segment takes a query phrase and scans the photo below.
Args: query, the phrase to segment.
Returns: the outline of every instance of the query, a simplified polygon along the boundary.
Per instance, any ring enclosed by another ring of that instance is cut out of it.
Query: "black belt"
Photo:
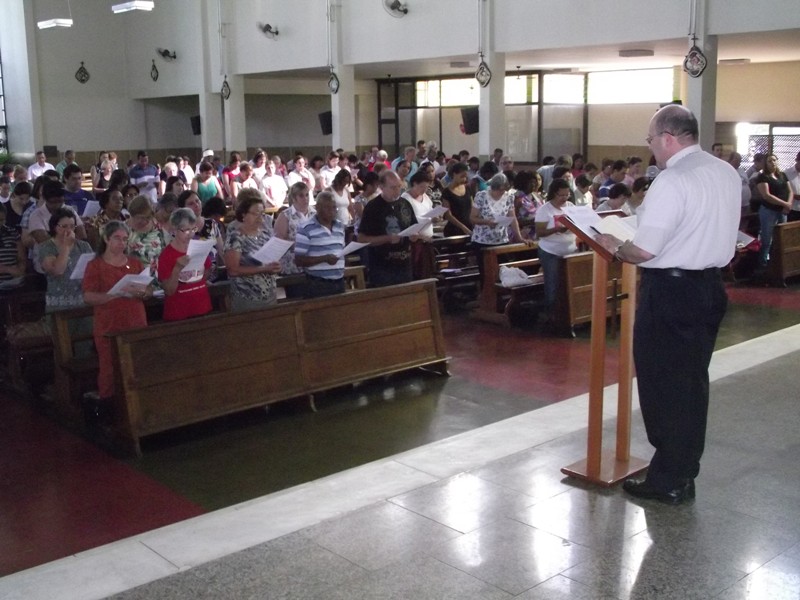
[[[699,270],[692,270],[677,268],[666,268],[662,269],[652,268],[645,268],[643,269],[647,274],[675,277],[702,279],[711,279],[720,277],[720,269],[715,267]]]

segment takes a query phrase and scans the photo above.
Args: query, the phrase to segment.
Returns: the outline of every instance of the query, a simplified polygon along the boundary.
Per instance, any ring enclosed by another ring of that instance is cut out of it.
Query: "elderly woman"
[[[309,188],[305,183],[299,182],[292,185],[288,194],[289,208],[281,212],[277,217],[274,229],[274,233],[278,238],[295,242],[297,229],[309,219],[314,214],[314,210],[309,208]],[[280,260],[281,268],[280,273],[285,275],[303,273],[302,269],[296,265],[292,246]],[[287,286],[285,290],[288,298],[297,298],[302,297],[302,286]]]
[[[158,258],[167,244],[167,240],[162,229],[156,226],[152,204],[148,196],[140,195],[132,200],[128,209],[131,216],[128,221],[131,228],[128,247],[128,254],[137,258],[155,274]]]
[[[46,303],[46,313],[84,305],[83,292],[80,279],[69,279],[81,255],[94,253],[91,247],[86,241],[76,239],[76,214],[72,209],[65,207],[54,210],[49,222],[50,238],[37,246],[40,264],[47,280]]]
[[[277,302],[275,275],[282,269],[279,262],[263,264],[253,259],[251,255],[258,251],[273,235],[271,228],[265,227],[264,214],[264,204],[259,193],[255,190],[245,190],[240,195],[236,210],[236,220],[242,224],[229,233],[225,246],[224,257],[225,263],[231,283],[231,311],[238,312],[267,307]]]
[[[487,189],[476,194],[470,214],[470,221],[473,225],[471,242],[479,250],[486,247],[492,247],[509,243],[509,227],[516,238],[529,246],[535,245],[533,241],[522,237],[517,220],[513,195],[509,191],[509,183],[507,177],[501,173],[497,173],[487,183]],[[483,279],[483,258],[479,257],[479,270]],[[498,223],[499,218],[511,218],[510,223]]]
[[[193,211],[198,220],[194,239],[204,240],[209,239],[214,239],[215,243],[213,252],[212,262],[216,261],[216,255],[222,255],[224,244],[224,238],[221,233],[219,225],[215,219],[202,217],[202,205],[199,197],[195,192],[187,190],[178,197],[178,207],[183,208],[187,208]]]
[[[188,253],[189,243],[195,235],[200,220],[191,208],[179,208],[169,217],[174,233],[173,239],[160,254],[157,271],[159,283],[165,293],[165,297],[163,318],[167,321],[175,321],[205,314],[211,311],[212,307],[206,280],[211,267],[210,254],[206,258],[202,269],[185,269],[190,260]]]
[[[545,315],[552,324],[553,313],[558,283],[560,261],[562,257],[577,251],[575,235],[568,231],[566,227],[557,221],[558,216],[564,214],[564,206],[574,206],[569,200],[571,196],[570,184],[564,179],[554,179],[548,188],[547,201],[536,213],[535,218],[536,234],[539,241],[538,256],[544,277],[544,288],[545,296],[544,303]]]
[[[126,254],[129,237],[129,229],[126,224],[118,221],[110,221],[102,230],[96,258],[88,263],[83,281],[83,298],[86,303],[94,307],[94,339],[99,361],[98,385],[99,405],[93,408],[93,416],[100,417],[109,409],[109,399],[114,395],[114,381],[112,360],[111,339],[105,335],[113,331],[118,331],[146,326],[147,322],[143,300],[152,296],[153,287],[149,285],[130,285],[124,289],[122,295],[112,295],[108,293],[120,279],[129,274],[137,274],[144,268],[139,260]]]
[[[111,221],[125,221],[127,216],[123,213],[124,203],[123,196],[121,190],[113,189],[105,192],[99,196],[100,211],[93,217],[86,218],[85,223],[87,239],[94,249],[98,246],[100,236],[100,232],[105,225]]]

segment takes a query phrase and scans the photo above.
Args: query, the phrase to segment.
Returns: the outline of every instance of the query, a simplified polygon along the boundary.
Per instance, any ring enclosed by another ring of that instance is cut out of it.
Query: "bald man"
[[[656,448],[646,478],[640,481],[628,478],[622,488],[636,498],[657,500],[670,504],[678,504],[695,498],[695,482],[704,448],[709,395],[708,368],[721,321],[728,305],[720,271],[733,257],[740,214],[741,183],[735,169],[729,164],[701,150],[698,144],[698,122],[690,110],[678,105],[669,105],[659,110],[651,119],[646,140],[661,171],[653,182],[641,207],[637,210],[638,228],[633,240],[623,243],[610,236],[600,236],[600,242],[620,260],[640,265],[642,274],[634,332],[634,357],[637,373],[640,404],[649,442]]]

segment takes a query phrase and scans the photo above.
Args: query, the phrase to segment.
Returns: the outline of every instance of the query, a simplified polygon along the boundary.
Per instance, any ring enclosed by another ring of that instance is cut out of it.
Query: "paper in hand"
[[[70,276],[70,280],[82,280],[84,277],[86,268],[89,262],[95,257],[95,253],[85,253],[80,255],[78,261],[75,266]]]
[[[84,208],[82,215],[83,218],[92,217],[98,214],[101,208],[99,201],[93,200],[88,200]]]
[[[397,234],[398,236],[403,237],[409,237],[413,235],[416,235],[429,224],[432,220],[424,218],[415,224],[410,226]]]
[[[433,219],[441,216],[445,214],[449,209],[443,206],[438,206],[423,215],[422,214],[422,218]]]
[[[273,236],[258,250],[250,255],[261,264],[268,264],[278,262],[291,247],[294,242],[283,239]]]
[[[502,226],[507,227],[513,222],[513,218],[505,215],[497,216],[493,219],[498,226]]]
[[[114,296],[126,296],[130,295],[124,290],[130,286],[134,286],[143,288],[150,284],[153,278],[148,269],[146,269],[138,274],[128,274],[122,277],[107,293]]]
[[[183,267],[182,272],[187,271],[204,271],[205,267],[205,262],[208,256],[214,247],[215,243],[215,239],[201,240],[191,239],[188,246],[187,254],[190,258],[189,262]]]
[[[343,257],[349,254],[369,245],[368,243],[363,243],[352,241],[340,252],[342,253],[335,254],[340,257]]]

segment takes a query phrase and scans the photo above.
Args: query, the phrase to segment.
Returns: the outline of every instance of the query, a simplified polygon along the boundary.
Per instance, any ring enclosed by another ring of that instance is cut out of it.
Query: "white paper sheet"
[[[502,215],[494,217],[494,220],[497,225],[507,227],[513,222],[513,218],[506,215]]]
[[[443,206],[438,206],[421,216],[427,219],[433,219],[441,216],[445,214],[449,209]]]
[[[341,253],[337,253],[337,256],[342,257],[347,255],[369,245],[368,243],[363,243],[352,241],[345,246]]]
[[[85,253],[80,255],[77,263],[70,276],[70,280],[81,280],[84,278],[86,267],[91,260],[95,257],[95,253]]]
[[[430,224],[431,220],[426,218],[422,218],[419,222],[415,224],[410,226],[396,235],[403,237],[409,237],[413,235],[417,235],[420,231]]]
[[[261,248],[250,256],[262,264],[268,264],[278,262],[281,258],[291,247],[294,242],[286,240],[273,236]]]
[[[187,254],[190,258],[189,263],[183,267],[182,272],[189,271],[203,271],[205,267],[205,263],[206,259],[214,247],[215,243],[215,239],[201,240],[192,239],[189,243]]]
[[[116,296],[129,296],[124,290],[129,286],[133,286],[143,288],[150,284],[153,278],[148,269],[146,269],[138,274],[128,274],[123,277],[109,290],[108,294]]]
[[[99,201],[93,200],[88,200],[84,208],[83,212],[81,216],[83,218],[92,217],[98,214],[100,210],[100,205]]]

